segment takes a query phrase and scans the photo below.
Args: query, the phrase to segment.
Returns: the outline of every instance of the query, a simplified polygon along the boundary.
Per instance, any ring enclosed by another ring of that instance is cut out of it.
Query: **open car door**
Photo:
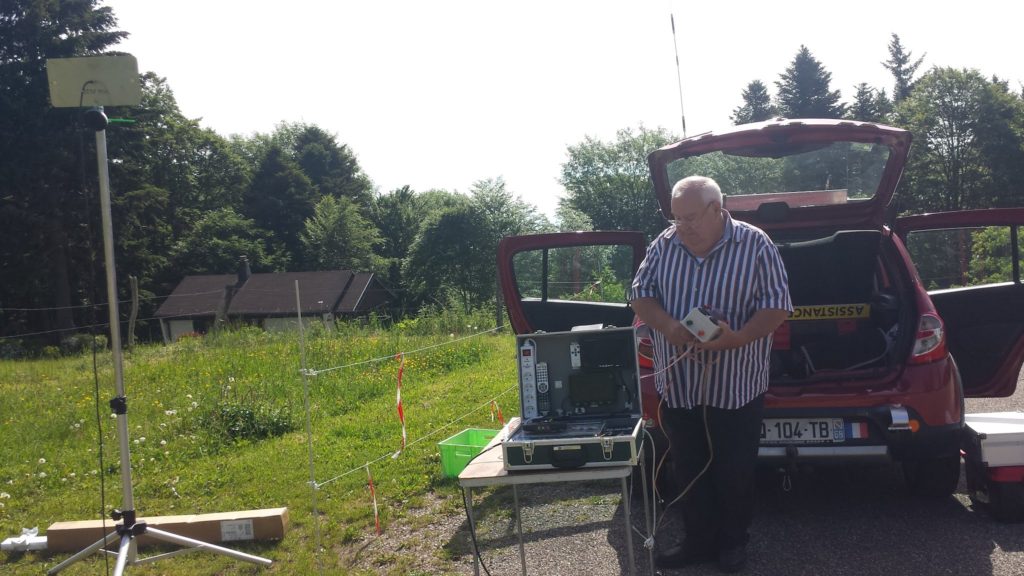
[[[923,283],[944,322],[950,351],[961,373],[965,395],[969,397],[1005,397],[1014,393],[1024,358],[1024,287],[1021,276],[1021,233],[1024,226],[1024,208],[934,213],[897,219],[895,229],[906,245]]]
[[[501,288],[513,329],[519,335],[541,330],[547,332],[569,331],[574,326],[594,325],[628,327],[633,322],[633,314],[628,305],[628,291],[634,274],[645,254],[646,242],[642,233],[603,231],[541,234],[503,238],[498,247],[498,269]]]

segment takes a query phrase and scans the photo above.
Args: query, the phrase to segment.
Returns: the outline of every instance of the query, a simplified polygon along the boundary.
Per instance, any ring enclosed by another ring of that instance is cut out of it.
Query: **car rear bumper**
[[[812,462],[883,462],[930,459],[958,455],[964,427],[963,422],[934,426],[927,426],[912,409],[894,405],[859,409],[785,410],[766,410],[765,418],[841,418],[848,422],[862,422],[867,424],[868,434],[866,438],[850,439],[835,443],[791,444],[761,444],[758,455],[760,461],[771,463]]]

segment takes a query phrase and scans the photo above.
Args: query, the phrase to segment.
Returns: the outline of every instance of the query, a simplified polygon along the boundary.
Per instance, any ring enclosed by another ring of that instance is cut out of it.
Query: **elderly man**
[[[722,571],[735,573],[747,563],[746,546],[754,502],[754,475],[768,374],[772,333],[792,311],[785,268],[776,247],[761,229],[732,219],[723,206],[723,195],[717,183],[708,177],[692,176],[679,181],[672,190],[672,224],[651,243],[632,285],[631,300],[634,311],[653,331],[656,385],[662,398],[661,422],[670,441],[677,484],[686,491],[681,501],[685,537],[680,544],[658,551],[657,562],[660,567],[675,568],[717,560]],[[715,339],[702,343],[680,322],[695,306],[712,310],[722,331]]]

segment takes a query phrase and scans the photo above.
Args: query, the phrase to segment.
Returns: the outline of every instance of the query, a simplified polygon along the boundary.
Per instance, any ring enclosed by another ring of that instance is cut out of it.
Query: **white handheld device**
[[[695,307],[685,316],[681,322],[683,326],[701,342],[707,342],[714,339],[720,335],[721,329],[713,315],[706,307]]]

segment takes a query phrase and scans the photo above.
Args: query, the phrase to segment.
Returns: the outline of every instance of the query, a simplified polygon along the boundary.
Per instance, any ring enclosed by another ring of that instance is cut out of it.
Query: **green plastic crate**
[[[470,461],[474,457],[482,450],[499,431],[492,429],[480,429],[468,428],[438,443],[438,447],[440,451],[443,474],[444,478],[452,478],[457,477]]]

